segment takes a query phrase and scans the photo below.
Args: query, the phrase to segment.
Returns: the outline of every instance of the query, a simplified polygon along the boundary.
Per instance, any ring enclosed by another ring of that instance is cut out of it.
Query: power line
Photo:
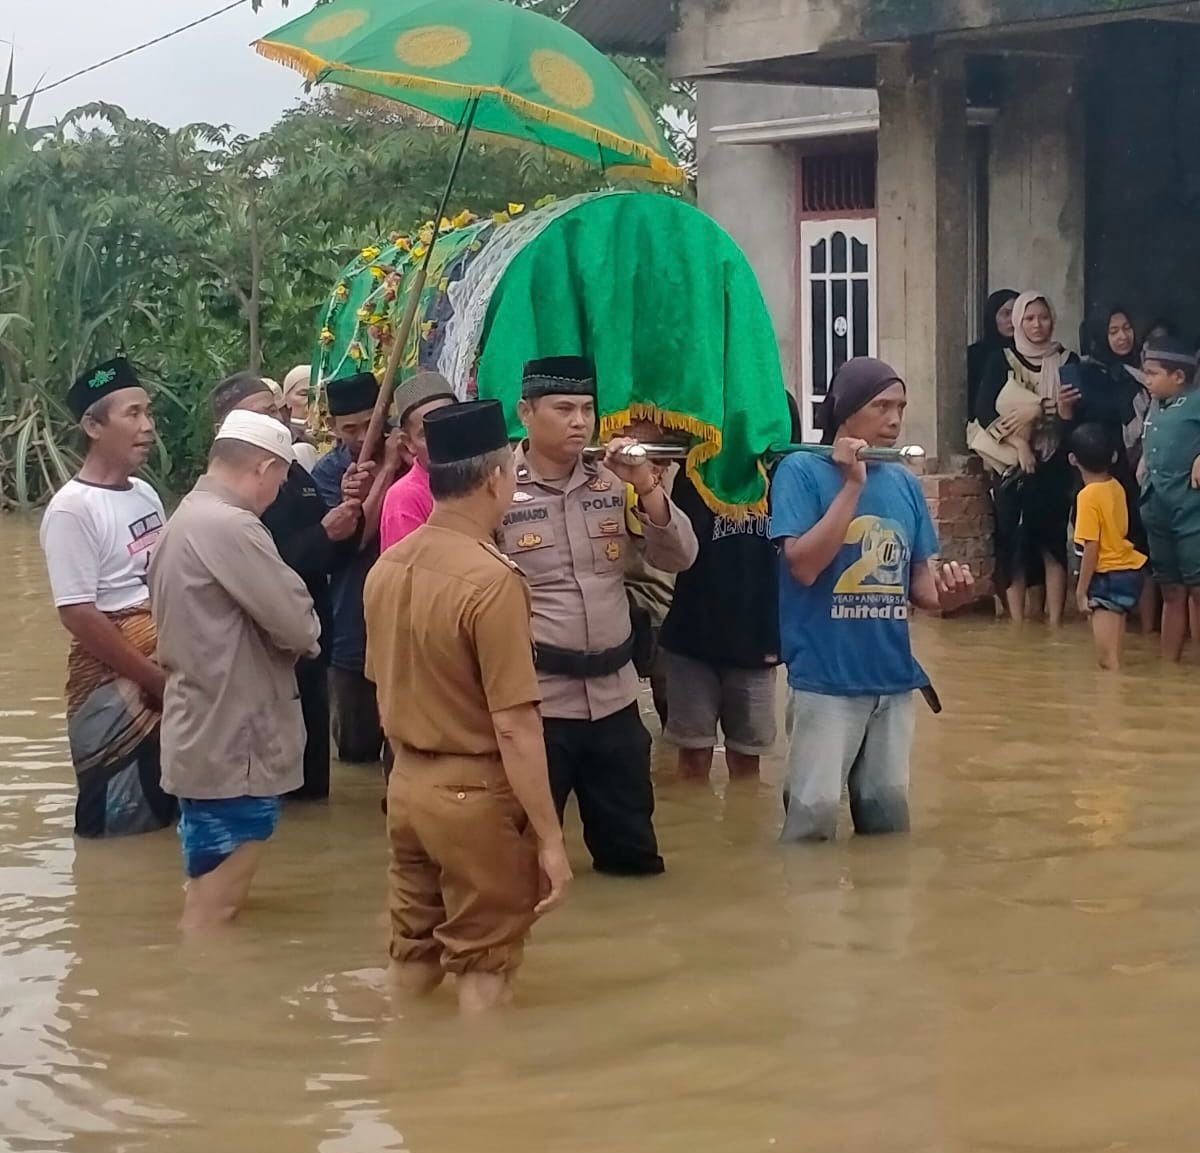
[[[175,29],[116,54],[66,76],[19,98],[22,102],[31,96],[39,95],[101,68],[163,42],[203,24],[245,4],[248,0],[234,0],[219,9]]]

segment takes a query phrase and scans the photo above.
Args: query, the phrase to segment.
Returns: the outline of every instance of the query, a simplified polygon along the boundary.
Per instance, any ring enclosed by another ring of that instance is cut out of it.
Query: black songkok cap
[[[523,370],[522,397],[528,400],[550,395],[595,395],[595,366],[589,358],[573,356],[540,359],[528,362]]]
[[[1170,336],[1161,336],[1148,340],[1143,352],[1143,359],[1156,361],[1174,368],[1195,369],[1197,365],[1196,349],[1191,342]]]
[[[425,417],[424,428],[429,458],[431,465],[446,465],[484,455],[508,446],[507,428],[502,405],[499,401],[488,399],[455,404],[436,410]]]
[[[373,409],[379,393],[378,383],[374,375],[368,371],[343,378],[328,381],[326,387],[329,415],[334,417],[362,413]]]
[[[118,357],[88,369],[74,382],[67,394],[67,406],[77,420],[81,419],[86,410],[104,397],[122,389],[142,387],[133,366],[124,357]]]

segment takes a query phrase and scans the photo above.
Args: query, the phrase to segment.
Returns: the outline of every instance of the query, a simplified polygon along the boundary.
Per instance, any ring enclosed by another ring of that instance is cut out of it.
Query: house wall
[[[756,275],[776,331],[785,380],[792,391],[799,394],[798,322],[799,234],[797,223],[797,162],[800,146],[794,143],[722,145],[713,134],[714,127],[832,114],[873,112],[878,105],[875,92],[822,89],[794,86],[704,82],[698,86],[698,192],[700,208],[719,222],[746,254]]]
[[[990,30],[1037,32],[1037,22],[1061,28],[1132,18],[1148,10],[1186,15],[1192,6],[1182,0],[1172,3],[1161,0],[679,0],[679,27],[671,42],[671,66],[678,75],[701,76],[706,69],[721,69],[745,64],[815,56],[824,50],[841,56],[944,33]]]
[[[989,138],[989,277],[992,288],[1036,289],[1046,293],[1058,309],[1058,338],[1070,348],[1077,348],[1079,324],[1084,314],[1085,197],[1086,135],[1082,69],[1070,59],[1033,59],[1013,57],[1003,61],[1001,110]]]

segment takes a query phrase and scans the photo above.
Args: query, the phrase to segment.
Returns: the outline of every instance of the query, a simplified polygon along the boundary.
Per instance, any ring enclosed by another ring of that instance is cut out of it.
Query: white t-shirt
[[[151,485],[133,477],[128,488],[120,489],[90,484],[73,478],[53,498],[45,511],[39,535],[46,558],[55,607],[94,603],[99,611],[110,613],[137,606],[149,598],[147,575],[151,554],[166,521],[163,504]]]

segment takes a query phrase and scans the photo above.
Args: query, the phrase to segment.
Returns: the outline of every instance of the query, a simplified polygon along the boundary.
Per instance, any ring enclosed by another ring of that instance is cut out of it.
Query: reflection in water
[[[686,786],[659,774],[659,826],[671,873],[662,879],[628,883],[581,875],[571,904],[538,931],[513,1012],[469,1027],[455,1017],[450,1000],[393,1007],[382,988],[384,848],[375,772],[341,769],[330,806],[288,810],[245,921],[226,935],[185,947],[174,933],[181,873],[173,834],[77,846],[70,835],[73,792],[60,699],[66,647],[50,607],[32,525],[0,521],[0,544],[11,578],[2,613],[7,657],[0,671],[0,1148],[7,1150],[383,1153],[503,1153],[553,1148],[578,1153],[741,1153],[748,1150],[949,1153],[1026,1150],[1185,1150],[1195,1146],[1192,1028],[1200,1002],[1195,908],[1200,887],[1199,785],[1190,738],[1198,683],[1194,670],[1163,669],[1136,637],[1121,677],[1095,673],[1084,631],[1014,633],[985,619],[919,626],[917,642],[948,709],[918,722],[912,837],[779,849],[777,787]]]

